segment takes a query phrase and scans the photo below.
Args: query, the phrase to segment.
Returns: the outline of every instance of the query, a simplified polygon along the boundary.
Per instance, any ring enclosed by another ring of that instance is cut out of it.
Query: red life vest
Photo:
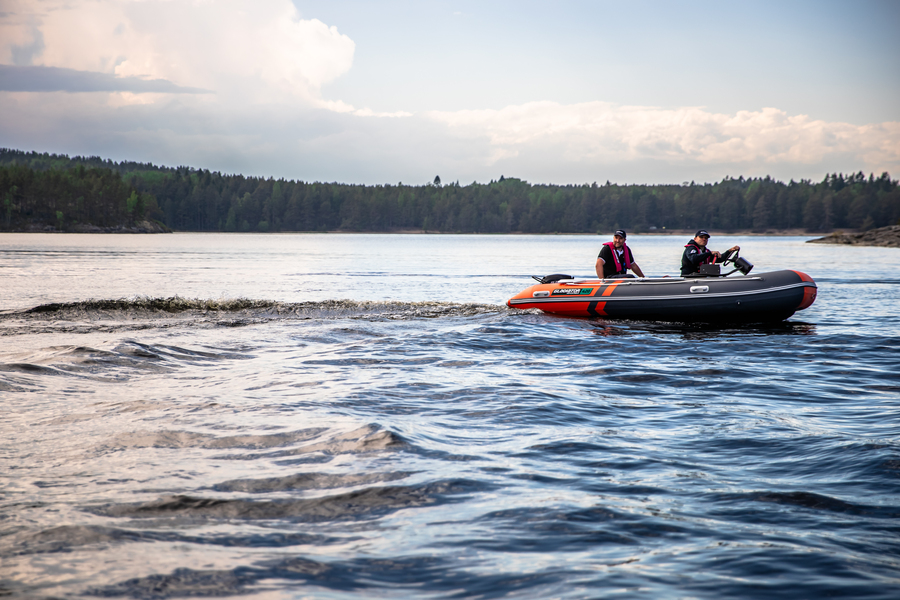
[[[614,242],[607,242],[602,245],[610,247],[611,252],[616,269],[616,273],[622,272],[622,266],[619,261]],[[631,268],[632,257],[630,251],[625,243],[623,242],[622,250],[623,248],[624,267],[625,271]]]
[[[684,247],[686,248],[691,247],[696,247],[699,253],[710,252],[710,256],[698,263],[698,266],[704,264],[711,264],[715,263],[716,259],[715,255],[705,248],[696,243],[694,240],[690,240]]]

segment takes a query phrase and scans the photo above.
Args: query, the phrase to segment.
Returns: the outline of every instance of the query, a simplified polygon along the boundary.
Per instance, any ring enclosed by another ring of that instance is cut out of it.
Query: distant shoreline
[[[405,230],[374,232],[365,232],[336,230],[321,233],[371,233],[394,234],[425,235],[530,235],[553,236],[573,236],[596,235],[602,237],[606,235],[612,236],[613,231],[596,233],[588,232],[562,232],[540,233],[518,232],[473,233],[453,232],[446,232],[415,230]],[[773,230],[762,232],[745,230],[739,231],[720,232],[713,229],[709,231],[715,236],[782,236],[805,237],[820,236],[830,232],[807,232],[801,229]],[[629,231],[628,235],[634,236],[641,235],[654,235],[665,236],[672,235],[693,237],[696,230],[668,230],[642,231]],[[314,232],[293,232],[297,233],[316,233]]]
[[[78,224],[66,229],[59,229],[51,225],[31,225],[27,229],[7,230],[0,229],[0,233],[39,233],[62,234],[127,234],[131,235],[140,234],[174,233],[171,229],[156,221],[143,221],[132,225],[122,225],[101,227],[94,225]]]
[[[274,235],[307,234],[324,235],[335,234],[384,235],[465,235],[469,236],[486,235],[504,236],[527,235],[550,236],[612,236],[613,231],[600,233],[582,232],[552,232],[546,233],[520,232],[463,232],[429,231],[418,229],[411,229],[387,231],[358,231],[344,230],[310,231],[245,232],[174,230],[165,230],[160,227],[110,227],[82,226],[67,230],[60,230],[47,225],[47,227],[0,231],[1,233],[102,234],[146,234],[169,233],[212,235],[219,234]],[[837,232],[808,232],[800,229],[774,230],[763,232],[743,230],[722,232],[710,228],[712,236],[798,237],[833,236],[846,233],[845,231]],[[696,230],[666,230],[628,232],[630,236],[683,236],[692,237]]]
[[[481,184],[441,183],[364,185],[298,181],[213,172],[185,167],[171,168],[131,162],[117,163],[99,158],[43,154],[0,148],[0,199],[4,200],[0,229],[84,231],[95,226],[104,229],[134,228],[137,222],[154,220],[176,231],[237,232],[352,232],[408,234],[463,233],[609,234],[620,227],[633,234],[684,236],[705,227],[715,235],[780,236],[824,235],[841,229],[866,230],[900,221],[900,183],[887,175],[865,177],[863,173],[827,175],[822,181],[779,182],[770,178],[724,178],[716,183],[659,185],[639,184],[534,184],[512,176]]]

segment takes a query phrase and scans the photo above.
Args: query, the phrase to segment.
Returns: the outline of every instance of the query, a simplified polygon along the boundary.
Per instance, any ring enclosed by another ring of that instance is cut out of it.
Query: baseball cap
[[[620,236],[623,238],[627,238],[626,232],[624,230],[620,229],[615,231],[614,236]]]
[[[705,230],[700,229],[702,230],[697,231],[697,232],[694,237],[699,237],[703,236],[710,237],[710,234]]]

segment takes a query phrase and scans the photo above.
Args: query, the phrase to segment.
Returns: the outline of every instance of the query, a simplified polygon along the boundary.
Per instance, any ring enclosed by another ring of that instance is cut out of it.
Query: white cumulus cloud
[[[325,102],[321,95],[321,87],[347,72],[352,67],[355,45],[350,38],[317,19],[303,19],[289,0],[130,1],[126,0],[4,0],[0,28],[0,63],[11,64],[28,52],[29,64],[105,73],[123,77],[169,80],[177,85],[209,89],[220,95],[220,101],[287,101],[293,99],[336,110],[353,110],[345,105]]]
[[[900,122],[857,124],[821,120],[775,108],[715,112],[702,107],[629,106],[600,101],[576,103],[538,101],[512,104],[501,109],[425,111],[413,115],[402,110],[402,92],[386,99],[381,113],[326,96],[327,86],[352,69],[357,45],[334,26],[301,14],[289,0],[0,0],[0,142],[25,149],[60,151],[309,179],[331,178],[349,182],[430,181],[437,172],[446,180],[484,181],[504,175],[557,183],[612,180],[638,182],[712,181],[728,175],[818,178],[834,170],[900,173]],[[352,88],[358,98],[375,88]]]
[[[488,163],[551,147],[567,161],[604,164],[650,159],[683,164],[790,164],[809,165],[821,163],[831,156],[857,155],[873,170],[896,168],[900,163],[900,122],[890,122],[860,126],[812,119],[804,115],[790,115],[773,107],[755,111],[740,111],[732,115],[714,113],[698,107],[668,109],[594,102],[565,105],[553,102],[535,102],[494,110],[436,111],[425,113],[429,118],[447,126],[451,135],[488,143],[491,150],[483,155]]]

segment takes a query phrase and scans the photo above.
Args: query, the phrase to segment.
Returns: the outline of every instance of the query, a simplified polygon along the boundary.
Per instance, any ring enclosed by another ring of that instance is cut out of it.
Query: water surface
[[[809,273],[820,285],[816,304],[781,324],[762,327],[712,327],[563,318],[505,308],[505,300],[531,283],[528,275],[558,272],[589,276],[602,238],[589,236],[259,235],[182,234],[157,236],[2,234],[0,238],[0,393],[5,411],[0,426],[0,594],[16,598],[105,597],[373,598],[806,597],[894,598],[900,586],[900,327],[898,249],[808,245],[803,238],[714,236],[711,247],[739,245],[758,271],[792,268]],[[685,238],[630,235],[637,261],[650,275],[675,274]]]

